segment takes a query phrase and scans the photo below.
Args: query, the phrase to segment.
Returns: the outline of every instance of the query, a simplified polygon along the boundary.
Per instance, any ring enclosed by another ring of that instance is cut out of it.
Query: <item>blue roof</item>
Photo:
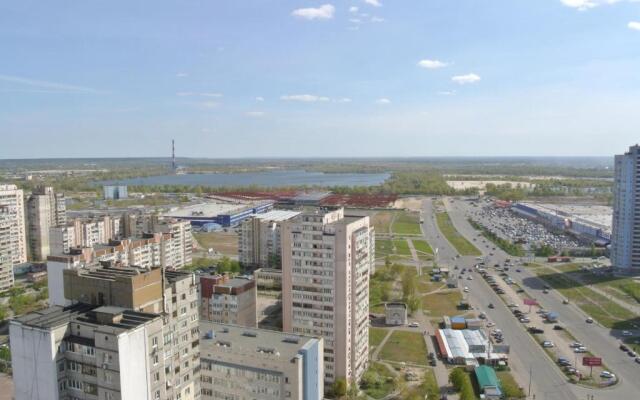
[[[464,317],[456,316],[452,317],[451,318],[451,322],[454,323],[466,323],[466,321]]]

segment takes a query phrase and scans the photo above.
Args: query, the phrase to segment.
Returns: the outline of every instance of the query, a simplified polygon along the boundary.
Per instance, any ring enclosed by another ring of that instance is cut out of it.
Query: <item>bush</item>
[[[472,383],[470,378],[468,374],[461,368],[456,368],[451,371],[449,376],[449,380],[460,395],[460,400],[475,400],[476,398]]]

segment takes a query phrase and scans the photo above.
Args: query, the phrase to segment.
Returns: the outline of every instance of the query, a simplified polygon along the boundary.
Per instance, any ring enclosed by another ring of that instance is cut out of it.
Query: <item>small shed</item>
[[[485,365],[482,365],[475,368],[474,370],[480,391],[484,396],[485,399],[501,399],[502,397],[501,384],[493,368]]]
[[[408,323],[407,314],[407,307],[405,303],[395,302],[385,303],[385,323],[388,325],[394,325],[396,326],[401,325],[405,325]]]
[[[451,325],[452,329],[465,329],[466,327],[466,321],[464,317],[451,317]]]

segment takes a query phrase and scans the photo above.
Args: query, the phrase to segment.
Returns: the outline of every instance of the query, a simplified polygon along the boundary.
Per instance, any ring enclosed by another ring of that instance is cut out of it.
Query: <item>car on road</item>
[[[488,306],[489,309],[494,309],[495,307],[493,303],[489,303]]]
[[[519,322],[524,323],[529,323],[530,321],[530,319],[526,317],[523,317],[519,319]]]
[[[529,327],[528,330],[531,334],[543,334],[544,332],[544,330],[540,328],[534,327]]]
[[[469,292],[469,289],[466,285],[463,290],[465,293]]]
[[[485,313],[480,313],[478,316],[478,318],[482,319],[486,319],[487,317]]]
[[[551,348],[555,346],[553,342],[547,340],[542,342],[542,346],[545,348]]]
[[[630,350],[626,353],[631,357],[636,358],[637,356],[637,354],[632,350]]]
[[[519,273],[522,271],[519,269],[515,269],[515,272]]]
[[[569,304],[569,300],[565,299],[563,299],[562,303],[566,305],[567,304]]]
[[[619,346],[620,350],[621,350],[625,352],[629,351],[629,349],[626,345],[622,344]]]
[[[544,289],[543,292],[544,294],[548,294],[549,292],[549,290],[548,289]]]
[[[511,303],[507,306],[510,308],[516,308],[519,306],[514,303]]]
[[[583,347],[574,348],[574,353],[585,353],[587,352],[587,348],[583,346]]]
[[[543,289],[544,289],[548,290],[552,288],[548,285],[546,283],[544,286],[543,284]]]
[[[584,321],[589,324],[590,324],[594,322],[594,320],[590,317],[589,317]]]
[[[408,326],[412,328],[416,328],[420,326],[419,323],[415,322],[413,322],[408,325]]]
[[[600,377],[604,378],[611,379],[615,378],[615,375],[612,373],[608,371],[603,371],[600,373]]]
[[[485,325],[488,327],[492,327],[495,326],[495,323],[491,322],[489,322]]]
[[[467,280],[473,280],[473,278],[470,274],[468,277],[467,275]]]
[[[573,348],[583,347],[583,344],[579,342],[574,342],[569,345],[572,349]]]
[[[633,335],[632,332],[628,331],[629,330],[626,330],[622,331],[622,336],[631,336]]]
[[[563,330],[564,328],[560,325],[554,325],[553,330]]]

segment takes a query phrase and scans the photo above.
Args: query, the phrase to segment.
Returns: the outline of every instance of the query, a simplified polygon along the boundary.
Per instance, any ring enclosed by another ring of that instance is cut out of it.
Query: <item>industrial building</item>
[[[281,229],[283,222],[292,219],[301,213],[297,211],[279,210],[273,210],[262,214],[256,214],[245,220],[239,225],[238,249],[239,263],[245,267],[258,268],[270,268],[281,269]]]
[[[128,199],[128,187],[125,185],[104,185],[103,190],[104,200],[113,200]]]
[[[405,303],[393,302],[385,303],[385,325],[396,326],[406,325],[408,321],[407,316],[407,306]]]
[[[173,209],[164,214],[164,216],[177,219],[190,221],[193,226],[201,226],[208,223],[215,223],[225,227],[233,227],[255,214],[261,214],[273,209],[274,202],[263,202],[255,204],[223,203],[208,202],[199,204]]]
[[[324,398],[323,367],[323,339],[312,337],[258,329],[200,321],[200,332],[201,400],[251,399],[290,400],[320,400]]]
[[[511,210],[517,214],[540,223],[552,229],[560,230],[569,233],[582,240],[602,246],[606,246],[611,241],[612,223],[612,207],[592,205],[562,205],[527,202],[520,202],[513,205]]]
[[[256,307],[257,299],[257,295],[256,284],[254,280],[245,278],[230,278],[225,275],[200,275],[200,297],[199,295],[201,314],[201,319],[218,323],[223,323],[243,326],[248,327],[257,327],[257,311]]]
[[[481,329],[448,329],[446,328],[437,330],[435,335],[439,353],[443,359],[452,364],[476,366],[480,364],[496,364],[508,361],[509,346],[504,344],[493,344]]]
[[[331,384],[341,377],[352,383],[359,381],[368,366],[369,296],[369,276],[372,261],[369,216],[346,216],[343,208],[320,208],[305,211],[282,225],[282,290],[283,330],[290,333],[323,337],[325,341],[324,358],[325,383]]]

